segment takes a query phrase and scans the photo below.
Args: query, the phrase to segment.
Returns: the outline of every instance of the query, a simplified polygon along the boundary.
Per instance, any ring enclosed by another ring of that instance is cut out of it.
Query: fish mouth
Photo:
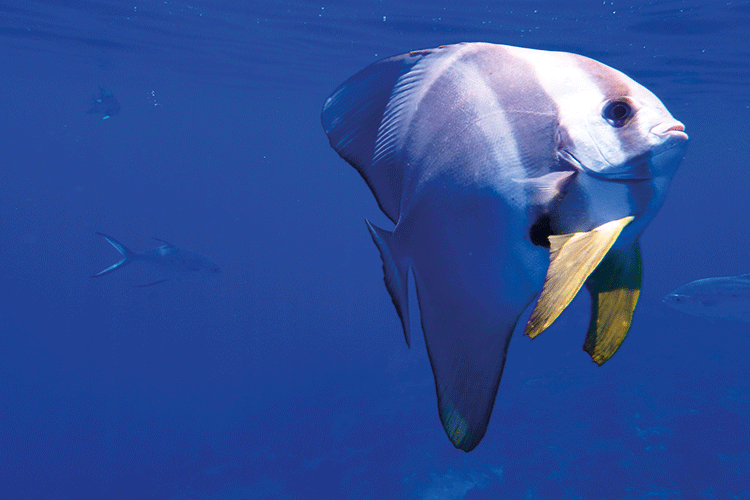
[[[685,148],[688,140],[688,135],[684,132],[685,128],[682,123],[675,121],[671,121],[656,126],[651,129],[651,133],[660,138],[661,144],[655,148],[653,152],[652,161],[666,153],[673,153],[675,149],[680,149]]]
[[[680,122],[675,120],[662,123],[653,127],[650,131],[653,134],[662,138],[682,141],[686,141],[689,137],[685,132],[685,126]]]

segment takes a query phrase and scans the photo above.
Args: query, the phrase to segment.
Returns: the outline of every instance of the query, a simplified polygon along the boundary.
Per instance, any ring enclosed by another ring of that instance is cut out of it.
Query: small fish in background
[[[119,102],[107,88],[103,86],[99,86],[99,95],[92,98],[92,106],[88,111],[89,114],[98,114],[103,113],[104,115],[101,119],[108,119],[120,111],[120,106]]]
[[[101,235],[123,255],[123,259],[93,276],[97,277],[105,275],[134,261],[141,261],[147,263],[157,270],[162,277],[158,280],[138,287],[143,287],[155,285],[170,280],[194,280],[206,278],[219,274],[221,270],[217,264],[203,255],[193,251],[180,248],[157,238],[153,238],[165,244],[142,253],[133,252],[113,238],[98,231],[96,234]]]
[[[663,202],[670,179],[682,159],[688,138],[683,127],[651,92],[615,69],[579,55],[481,43],[467,43],[415,51],[376,62],[344,82],[325,102],[321,120],[332,147],[363,176],[383,212],[394,223],[391,231],[366,223],[382,259],[385,283],[400,318],[407,345],[410,341],[410,311],[418,307],[436,386],[440,419],[454,446],[468,452],[475,448],[485,434],[502,374],[511,336],[525,309],[539,299],[524,332],[532,338],[550,326],[585,284],[592,299],[591,320],[583,348],[599,366],[613,355],[627,334],[641,289],[641,259],[638,238]],[[409,279],[415,284],[418,304],[408,303]]]
[[[675,309],[693,315],[711,319],[723,319],[746,322],[750,322],[750,273],[738,276],[706,278],[694,281],[681,286],[665,296],[662,302]]]

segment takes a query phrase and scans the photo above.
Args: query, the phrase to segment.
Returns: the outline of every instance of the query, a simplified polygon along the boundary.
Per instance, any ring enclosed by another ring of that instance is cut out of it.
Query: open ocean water
[[[378,1],[80,1],[0,1],[0,499],[230,499],[750,499],[750,329],[746,323],[690,317],[663,305],[660,297],[689,280],[750,273],[750,1]],[[432,375],[421,335],[415,333],[409,350],[383,281],[380,258],[362,219],[388,224],[361,176],[331,149],[319,120],[324,99],[349,76],[382,57],[462,41],[481,41],[580,53],[619,69],[652,90],[684,125],[692,140],[663,207],[641,238],[644,272],[641,299],[630,334],[612,360],[598,368],[581,348],[588,323],[588,297],[578,297],[552,328],[533,341],[515,334],[487,435],[471,454],[453,448],[439,421]],[[212,258],[223,270],[217,277],[136,287],[154,280],[139,262],[97,279],[89,277],[122,258],[97,232],[107,233],[138,253],[159,246],[158,238]],[[107,109],[107,95],[120,104]]]

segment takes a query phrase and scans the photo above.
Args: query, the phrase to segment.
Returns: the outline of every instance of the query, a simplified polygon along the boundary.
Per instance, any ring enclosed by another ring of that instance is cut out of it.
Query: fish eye
[[[633,109],[629,103],[620,99],[611,101],[603,110],[603,117],[615,127],[622,127],[628,119],[633,115]]]

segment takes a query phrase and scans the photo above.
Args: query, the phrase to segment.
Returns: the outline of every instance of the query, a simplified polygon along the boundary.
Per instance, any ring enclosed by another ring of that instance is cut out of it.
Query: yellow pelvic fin
[[[610,252],[587,280],[586,285],[591,295],[591,319],[583,349],[591,355],[593,361],[600,365],[607,361],[617,350],[627,334],[631,324],[633,314],[639,295],[642,271],[639,244],[635,243],[626,248]]]
[[[633,220],[633,215],[606,223],[590,231],[550,236],[550,263],[540,297],[524,332],[533,338],[550,326],[573,299],[589,276],[600,263],[617,239],[623,228]]]

